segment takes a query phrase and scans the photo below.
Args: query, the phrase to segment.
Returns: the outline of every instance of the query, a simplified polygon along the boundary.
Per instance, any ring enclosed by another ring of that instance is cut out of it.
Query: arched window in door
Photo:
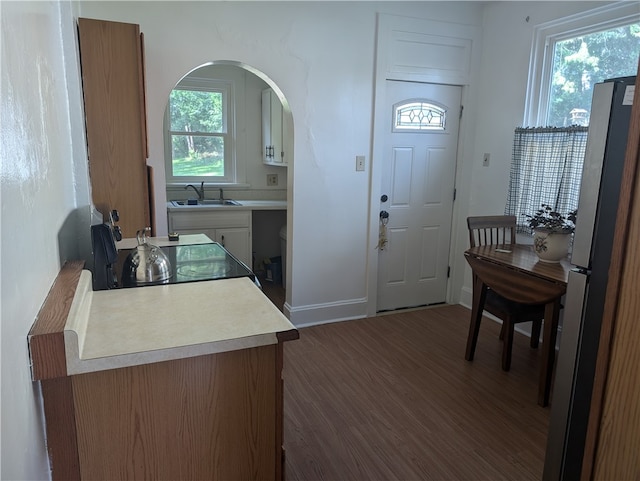
[[[446,110],[442,107],[421,99],[413,99],[394,106],[393,119],[393,131],[397,132],[408,131],[406,132],[435,131],[445,131]]]

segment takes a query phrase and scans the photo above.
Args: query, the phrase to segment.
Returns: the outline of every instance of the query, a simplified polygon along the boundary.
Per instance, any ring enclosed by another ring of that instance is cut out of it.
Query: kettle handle
[[[147,243],[147,233],[151,231],[150,227],[145,227],[144,229],[140,230],[138,230],[136,235],[137,239],[138,245],[143,245]]]

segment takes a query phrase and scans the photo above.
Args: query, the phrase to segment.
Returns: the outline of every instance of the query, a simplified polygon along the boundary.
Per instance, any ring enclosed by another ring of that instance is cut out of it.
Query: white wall
[[[138,23],[145,36],[150,163],[160,167],[162,156],[162,116],[169,91],[185,72],[210,60],[237,60],[256,68],[268,76],[284,93],[292,110],[295,136],[294,165],[289,171],[289,244],[294,246],[289,257],[292,270],[287,298],[292,320],[297,324],[365,315],[369,287],[366,280],[368,255],[376,255],[373,242],[368,238],[370,169],[363,173],[355,171],[355,155],[364,155],[371,159],[376,14],[380,12],[464,23],[480,23],[478,2],[254,2],[114,2],[110,3],[89,1],[81,3],[81,14],[88,17]],[[157,189],[156,205],[164,205],[164,192]],[[156,170],[156,184],[163,185],[162,168]],[[161,233],[167,227],[159,224],[158,229]]]
[[[260,69],[278,84],[290,102],[296,127],[296,162],[290,203],[293,226],[296,287],[290,300],[298,315],[343,312],[367,295],[366,270],[369,181],[367,174],[355,173],[354,156],[364,153],[370,161],[375,15],[380,12],[465,23],[476,23],[477,2],[345,3],[145,2],[81,3],[81,12],[71,12],[69,3],[0,2],[2,28],[1,155],[1,287],[1,479],[45,479],[49,478],[38,392],[30,378],[26,337],[64,259],[85,257],[88,233],[88,183],[75,37],[75,15],[140,23],[146,39],[149,134],[152,163],[162,165],[162,117],[170,89],[190,69],[212,59],[240,60]],[[482,66],[474,99],[479,118],[464,119],[466,129],[475,129],[474,148],[463,154],[459,176],[458,237],[453,248],[462,254],[467,242],[464,219],[468,213],[501,213],[506,197],[508,162],[513,128],[522,121],[532,27],[537,23],[598,6],[593,2],[490,2],[485,9]],[[462,290],[466,267],[460,253],[454,266],[452,285],[455,299]],[[482,152],[492,152],[492,167],[480,168]]]
[[[483,34],[483,44],[476,113],[477,118],[473,120],[475,128],[475,144],[468,163],[463,167],[468,184],[468,191],[464,190],[468,207],[466,213],[461,210],[458,221],[458,237],[453,249],[460,253],[455,259],[451,289],[455,302],[471,306],[471,274],[462,254],[469,244],[465,218],[469,215],[491,215],[504,213],[507,197],[513,136],[515,127],[523,126],[528,73],[534,29],[537,25],[601,6],[604,2],[570,2],[489,2],[485,8],[482,26]],[[491,153],[490,167],[482,167],[483,153]]]
[[[89,233],[88,184],[76,47],[74,20],[69,5],[55,2],[0,2],[1,32],[1,161],[0,181],[1,197],[1,270],[0,293],[1,315],[1,460],[0,478],[8,480],[49,479],[49,471],[38,387],[30,378],[27,334],[63,262],[68,259],[85,258]]]
[[[368,173],[355,172],[355,156],[362,154],[371,159],[376,13],[385,13],[483,26],[483,44],[480,74],[469,87],[474,96],[464,99],[472,108],[461,124],[467,138],[476,138],[471,149],[466,143],[458,163],[458,203],[456,207],[454,255],[449,299],[456,303],[471,283],[462,253],[466,247],[466,215],[503,212],[506,196],[512,133],[523,117],[532,30],[535,24],[599,5],[594,2],[488,2],[428,2],[87,2],[81,3],[82,16],[137,23],[145,34],[150,164],[162,165],[162,116],[169,91],[185,72],[210,60],[237,60],[264,72],[284,92],[293,113],[295,135],[294,166],[289,169],[289,233],[291,277],[286,301],[294,324],[365,316],[367,296],[376,296],[375,286],[367,284],[367,257],[377,254],[368,236],[370,181]],[[484,151],[492,154],[491,167],[479,167]],[[163,206],[165,193],[157,188],[156,205]],[[156,183],[163,185],[163,170],[156,169]],[[167,228],[160,223],[159,232]]]

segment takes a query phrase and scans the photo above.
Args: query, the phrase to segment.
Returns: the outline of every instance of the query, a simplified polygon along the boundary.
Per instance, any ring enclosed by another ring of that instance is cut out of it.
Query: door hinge
[[[460,108],[459,118],[461,119],[463,115],[463,111],[464,107],[465,106],[461,105]]]
[[[447,271],[447,278],[451,277],[450,276],[450,266],[448,266]]]

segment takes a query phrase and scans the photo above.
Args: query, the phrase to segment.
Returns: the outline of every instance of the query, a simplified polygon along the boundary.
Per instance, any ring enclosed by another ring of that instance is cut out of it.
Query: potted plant
[[[534,250],[542,262],[558,262],[567,255],[571,236],[575,229],[575,222],[577,218],[577,211],[574,210],[564,215],[556,211],[549,205],[545,204],[541,204],[541,208],[536,211],[533,215],[526,215],[528,226],[534,230]]]

